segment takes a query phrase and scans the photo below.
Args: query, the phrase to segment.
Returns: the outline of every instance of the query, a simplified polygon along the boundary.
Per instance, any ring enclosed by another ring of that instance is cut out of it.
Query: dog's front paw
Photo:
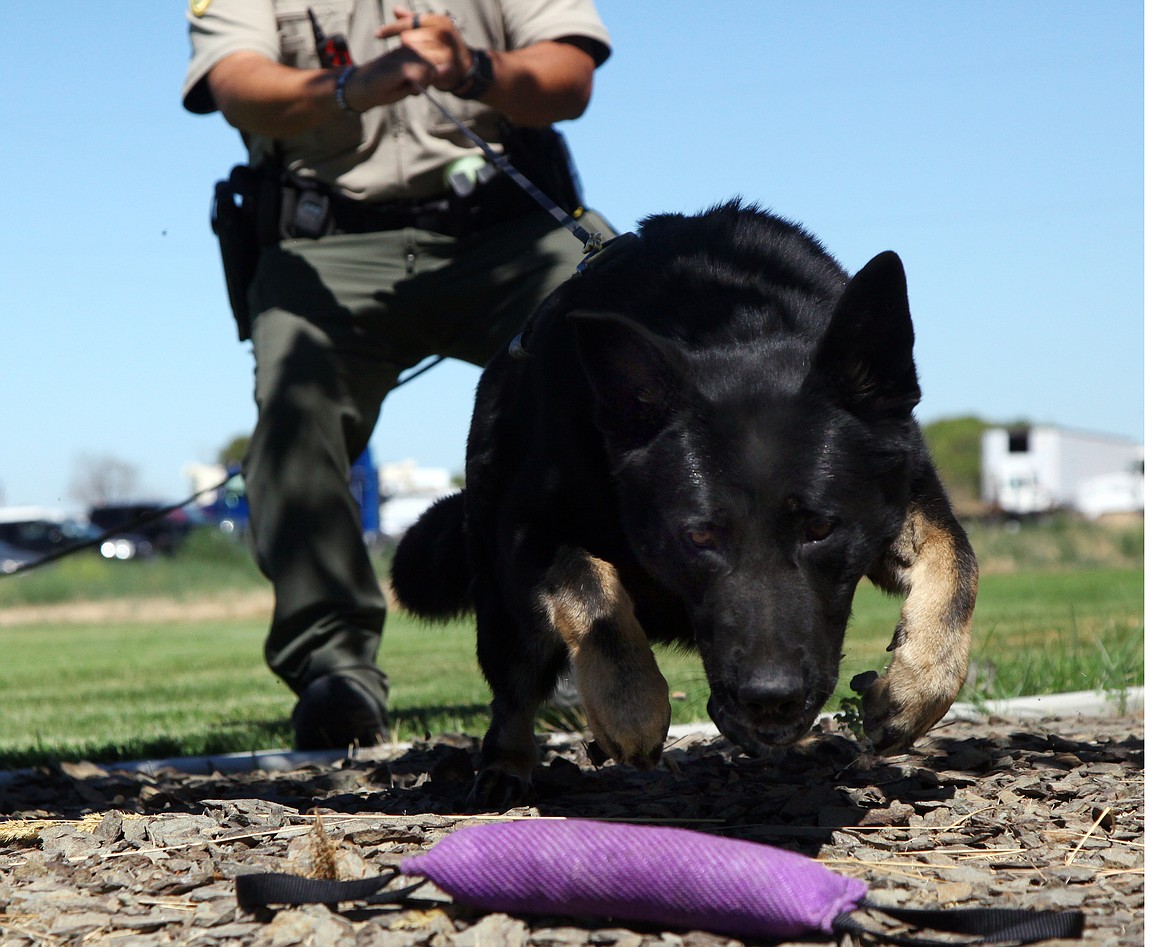
[[[533,785],[530,779],[496,766],[489,766],[480,771],[473,784],[467,803],[470,808],[477,811],[493,811],[504,812],[510,809],[530,802],[533,796]]]
[[[533,794],[532,774],[539,761],[539,752],[532,732],[533,717],[527,708],[512,708],[502,701],[493,703],[493,719],[484,740],[479,771],[469,795],[467,803],[469,807],[478,810],[504,811],[531,801]]]
[[[644,770],[652,769],[659,761],[666,738],[671,716],[668,684],[652,660],[650,664],[633,673],[629,667],[612,667],[612,673],[578,676],[578,687],[594,738],[601,750],[616,762],[628,764]]]
[[[963,685],[965,673],[958,673],[946,664],[916,665],[895,651],[895,657],[883,676],[878,677],[874,672],[858,675],[851,683],[853,689],[862,693],[863,723],[865,733],[879,752],[891,754],[905,751],[946,713]]]

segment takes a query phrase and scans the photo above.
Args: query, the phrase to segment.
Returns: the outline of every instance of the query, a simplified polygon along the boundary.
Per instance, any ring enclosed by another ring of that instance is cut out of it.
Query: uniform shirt
[[[377,107],[359,115],[343,111],[314,129],[278,143],[284,164],[302,176],[326,181],[357,200],[379,200],[426,197],[444,191],[443,169],[455,159],[480,152],[424,96],[410,96],[392,105]],[[254,51],[282,64],[300,68],[321,68],[307,10],[310,6],[325,35],[343,34],[355,64],[368,61],[400,44],[399,38],[376,39],[374,29],[393,20],[393,9],[398,0],[189,0],[188,16],[191,56],[182,90],[184,107],[201,115],[216,111],[205,77],[214,64],[232,52]],[[610,38],[591,0],[413,0],[408,6],[417,14],[440,13],[451,15],[469,46],[505,51],[569,37],[587,38],[597,65],[609,56]],[[491,144],[499,145],[501,115],[487,106],[434,90],[451,112]],[[252,164],[275,152],[273,141],[243,132]]]

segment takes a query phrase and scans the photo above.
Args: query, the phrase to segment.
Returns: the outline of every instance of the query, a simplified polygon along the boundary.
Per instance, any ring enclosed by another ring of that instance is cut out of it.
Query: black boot
[[[354,679],[339,672],[316,679],[303,691],[292,713],[296,750],[304,751],[348,748],[352,746],[374,746],[387,741],[388,712],[379,700]]]

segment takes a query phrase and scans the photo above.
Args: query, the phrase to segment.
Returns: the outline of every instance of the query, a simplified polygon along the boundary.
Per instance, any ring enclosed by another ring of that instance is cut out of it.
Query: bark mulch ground
[[[284,908],[257,917],[236,907],[232,878],[240,873],[271,870],[311,873],[331,870],[348,877],[377,873],[466,825],[497,817],[467,811],[466,794],[477,756],[476,740],[441,736],[405,749],[285,772],[195,775],[167,770],[149,775],[110,772],[85,764],[8,775],[0,784],[0,945],[310,945],[616,947],[728,947],[742,942],[702,931],[650,929],[603,920],[482,914],[447,902],[436,888],[419,892],[431,899],[411,908]],[[882,901],[913,906],[987,906],[1085,910],[1088,919],[1084,944],[1137,945],[1144,943],[1144,720],[1131,717],[961,722],[940,726],[910,754],[886,758],[869,757],[847,733],[821,732],[779,761],[747,757],[718,737],[694,736],[675,741],[656,770],[646,773],[611,764],[593,767],[580,741],[548,741],[534,804],[506,815],[611,819],[672,825],[779,846],[815,857],[836,871],[864,879]]]

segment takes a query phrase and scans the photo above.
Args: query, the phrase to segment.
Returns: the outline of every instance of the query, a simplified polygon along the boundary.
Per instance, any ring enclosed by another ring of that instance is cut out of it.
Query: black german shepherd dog
[[[526,796],[538,755],[532,734],[535,716],[570,660],[592,732],[601,749],[617,761],[650,768],[659,759],[670,718],[668,690],[650,649],[650,641],[697,646],[710,684],[709,714],[723,734],[748,751],[768,752],[803,737],[834,688],[854,592],[862,577],[906,598],[884,676],[868,675],[863,701],[865,730],[880,750],[903,750],[942,717],[964,682],[977,581],[976,561],[939,480],[912,412],[920,398],[905,277],[897,254],[882,252],[851,279],[815,238],[793,224],[735,200],[696,216],[657,215],[597,255],[541,305],[516,343],[489,363],[480,381],[468,443],[465,490],[436,504],[407,532],[395,556],[392,579],[400,603],[419,616],[441,620],[474,609],[478,623],[478,658],[495,697],[473,800],[504,807]]]

